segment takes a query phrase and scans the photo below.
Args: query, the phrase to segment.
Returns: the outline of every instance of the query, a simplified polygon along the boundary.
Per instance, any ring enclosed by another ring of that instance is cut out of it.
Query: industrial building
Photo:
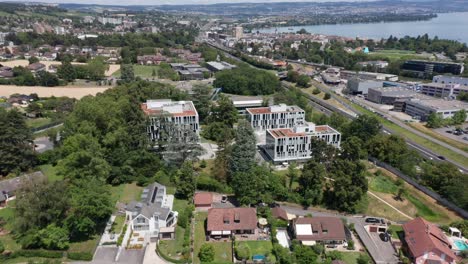
[[[381,81],[364,80],[355,78],[354,79],[350,79],[347,84],[347,89],[349,93],[355,95],[359,94],[363,95],[367,95],[370,88],[382,88],[383,86],[383,82]]]
[[[362,80],[372,80],[391,81],[398,81],[398,75],[380,73],[368,72],[358,71],[360,72],[352,71],[341,71],[340,74],[340,78],[343,79],[348,80],[356,78],[358,78]]]
[[[424,121],[426,121],[431,113],[436,113],[441,115],[443,119],[453,117],[454,114],[459,111],[464,110],[468,111],[468,103],[457,100],[428,99],[410,99],[405,102],[405,113],[417,119]]]
[[[468,86],[468,78],[462,77],[453,76],[449,75],[438,75],[433,77],[433,83],[446,84],[457,84],[461,86]]]
[[[228,70],[236,68],[236,66],[223,61],[218,62],[214,61],[210,62],[207,62],[207,65],[206,65],[208,69],[214,72],[216,72],[224,70]]]
[[[246,108],[247,115],[247,119],[251,124],[252,128],[255,130],[263,130],[281,128],[293,128],[296,124],[305,122],[305,111],[297,106],[290,106],[283,104],[266,107],[252,108]]]
[[[330,126],[326,125],[317,126],[313,123],[308,122],[298,123],[298,124],[292,128],[286,128],[268,129],[266,135],[266,144],[264,147],[265,152],[272,161],[277,164],[293,161],[305,161],[311,158],[314,151],[314,140],[316,139],[325,141],[326,143],[338,148],[340,147],[341,138],[341,134]]]
[[[421,93],[430,96],[438,97],[443,98],[450,97],[454,97],[458,96],[461,92],[468,92],[468,86],[462,86],[458,84],[453,84],[433,83],[429,83],[427,84],[421,84],[420,89]]]
[[[393,105],[396,100],[401,100],[410,99],[415,97],[417,93],[413,90],[405,88],[399,87],[378,87],[374,88],[369,88],[368,91],[367,99],[372,102],[376,103],[381,104]]]
[[[458,75],[464,72],[464,63],[441,62],[418,60],[409,60],[404,63],[401,68],[404,72],[411,73],[416,77],[424,78],[432,76],[436,73],[443,74],[451,74]]]

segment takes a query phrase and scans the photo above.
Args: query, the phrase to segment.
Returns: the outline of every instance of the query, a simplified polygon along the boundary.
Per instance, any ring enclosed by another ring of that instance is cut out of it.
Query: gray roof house
[[[155,241],[158,239],[169,239],[174,238],[175,226],[177,220],[178,212],[172,211],[172,207],[174,199],[174,195],[167,195],[165,186],[158,183],[153,183],[144,189],[141,197],[141,201],[133,201],[126,205],[126,215],[129,220],[129,224],[133,231],[137,233],[147,241]]]
[[[45,178],[44,174],[40,171],[24,175],[10,179],[0,181],[0,207],[6,205],[7,200],[12,197],[15,196],[16,191],[25,180],[36,180],[45,179]]]

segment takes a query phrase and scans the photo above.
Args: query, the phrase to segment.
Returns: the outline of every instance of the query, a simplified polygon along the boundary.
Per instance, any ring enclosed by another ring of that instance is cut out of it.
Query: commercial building
[[[210,62],[207,62],[207,68],[212,71],[215,72],[226,70],[228,70],[236,68],[236,66],[223,61],[218,62],[214,61]]]
[[[386,61],[367,61],[363,62],[359,62],[358,65],[362,66],[360,67],[365,67],[370,66],[379,69],[383,69],[388,67],[389,63]]]
[[[130,228],[147,242],[151,241],[155,241],[159,239],[173,239],[175,236],[175,225],[177,221],[178,212],[172,211],[174,196],[166,194],[166,187],[158,183],[153,183],[143,190],[141,197],[141,201],[131,201],[126,207],[126,218],[130,220]]]
[[[105,25],[106,24],[119,25],[123,23],[123,18],[121,17],[98,17],[98,22]]]
[[[457,84],[461,86],[468,86],[468,78],[462,77],[453,76],[447,75],[438,75],[433,77],[433,83],[446,84]]]
[[[236,40],[238,40],[242,38],[243,38],[243,27],[239,26],[235,27],[234,27],[233,31],[233,35]]]
[[[451,74],[458,75],[464,72],[464,63],[441,62],[418,60],[409,60],[404,63],[401,68],[404,72],[411,73],[417,77],[428,77],[432,76],[436,73],[441,74]]]
[[[250,108],[261,107],[263,106],[264,101],[263,97],[259,96],[249,96],[233,95],[229,95],[228,93],[227,97],[228,96],[237,110],[240,115],[244,115],[248,114],[246,109]]]
[[[438,97],[442,98],[451,97],[455,97],[459,95],[461,91],[466,92],[468,92],[468,87],[466,86],[462,86],[459,84],[453,84],[433,83],[429,83],[427,84],[421,84],[420,89],[421,93],[430,96]]]
[[[266,107],[252,108],[246,108],[247,115],[247,119],[251,124],[252,128],[255,130],[263,130],[281,128],[293,128],[296,124],[305,123],[305,111],[297,106],[290,106],[283,104]]]
[[[172,138],[176,138],[178,140],[188,142],[194,142],[198,141],[199,129],[199,116],[193,102],[189,101],[173,101],[169,99],[164,99],[160,100],[149,100],[141,105],[141,108],[145,114],[149,117],[149,124],[147,130],[149,138],[153,141],[159,140],[163,134]],[[187,133],[188,130],[194,133]]]
[[[379,88],[369,88],[368,91],[367,99],[372,102],[380,104],[385,104],[392,105],[398,100],[402,100],[414,98],[418,94],[413,90],[400,87],[381,87]]]
[[[321,140],[339,149],[341,140],[341,134],[330,126],[326,125],[317,126],[313,123],[308,122],[306,123],[298,124],[293,128],[288,128],[268,129],[266,135],[266,145],[264,146],[264,150],[268,157],[276,164],[293,161],[305,161],[310,159],[315,150],[314,148],[315,144],[314,140]]]
[[[405,102],[405,113],[417,119],[424,121],[426,121],[431,113],[435,113],[441,115],[443,119],[452,117],[457,111],[464,110],[468,111],[468,103],[456,100],[430,99],[423,100],[419,99],[410,99]]]
[[[174,70],[179,74],[181,80],[201,80],[205,78],[205,74],[210,74],[209,70],[197,64],[174,63],[173,63],[169,64],[172,68]]]
[[[325,72],[323,73],[321,73],[322,80],[327,84],[334,85],[340,84],[341,82],[339,75],[329,74]]]
[[[349,93],[356,95],[356,94],[367,95],[370,88],[381,88],[383,87],[383,83],[382,81],[362,80],[364,79],[353,78],[348,81],[347,85],[347,89]]]
[[[329,245],[340,245],[346,242],[347,239],[344,225],[341,219],[334,217],[302,217],[296,219],[293,224],[293,228],[296,239],[300,241],[304,245],[312,246],[318,243]]]
[[[391,81],[398,81],[398,75],[379,73],[370,72],[358,71],[360,72],[352,71],[341,71],[340,74],[341,79],[349,80],[354,78],[358,78],[362,80],[372,80]]]
[[[208,214],[206,226],[207,234],[212,237],[231,237],[232,235],[243,234],[254,234],[256,233],[258,218],[257,220],[256,208],[212,208],[208,210]]]
[[[403,223],[404,239],[413,263],[420,264],[428,263],[455,264],[458,260],[458,259],[451,249],[452,246],[444,233],[434,224],[428,222],[422,218],[418,217],[404,224]]]

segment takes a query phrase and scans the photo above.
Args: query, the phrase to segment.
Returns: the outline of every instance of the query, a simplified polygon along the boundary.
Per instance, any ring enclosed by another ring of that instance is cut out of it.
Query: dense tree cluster
[[[227,70],[216,73],[216,79],[213,86],[222,88],[223,92],[231,94],[248,95],[265,95],[272,94],[279,89],[279,82],[277,77],[272,73],[245,66],[242,66],[231,70]]]
[[[467,118],[467,114],[466,110],[462,109],[454,114],[452,117],[444,119],[442,115],[434,112],[429,115],[426,126],[430,128],[439,128],[443,126],[452,125],[459,125],[463,124],[466,120]]]

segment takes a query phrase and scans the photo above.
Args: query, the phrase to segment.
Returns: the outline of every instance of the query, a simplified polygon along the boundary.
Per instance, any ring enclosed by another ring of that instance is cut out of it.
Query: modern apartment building
[[[147,130],[149,138],[153,141],[157,141],[163,136],[176,139],[181,141],[192,142],[198,141],[199,129],[199,117],[196,109],[192,101],[173,101],[170,99],[163,99],[161,100],[149,100],[141,105],[141,108],[145,114],[145,115],[149,117],[149,124]],[[192,131],[192,136],[188,135],[186,131]]]
[[[280,163],[294,161],[306,161],[310,158],[314,150],[314,139],[322,140],[331,145],[338,148],[340,147],[341,135],[338,131],[327,125],[316,126],[314,123],[306,122],[295,126],[294,128],[286,128],[268,129],[266,135],[266,144],[264,148],[265,152],[273,162],[277,164]]]
[[[431,96],[443,98],[448,97],[455,97],[459,95],[461,91],[468,92],[468,86],[462,86],[459,84],[455,84],[433,83],[429,83],[427,84],[422,84],[420,88],[422,94],[423,94]]]
[[[418,77],[427,77],[431,76],[435,73],[443,74],[447,73],[457,75],[463,73],[464,69],[464,63],[440,62],[431,61],[415,60],[409,60],[404,63],[401,68],[405,72],[412,73]]]
[[[293,128],[296,124],[305,123],[305,111],[297,106],[289,106],[284,104],[280,104],[267,107],[251,108],[246,108],[247,115],[247,119],[251,124],[252,128],[255,130],[263,130],[281,128]]]

